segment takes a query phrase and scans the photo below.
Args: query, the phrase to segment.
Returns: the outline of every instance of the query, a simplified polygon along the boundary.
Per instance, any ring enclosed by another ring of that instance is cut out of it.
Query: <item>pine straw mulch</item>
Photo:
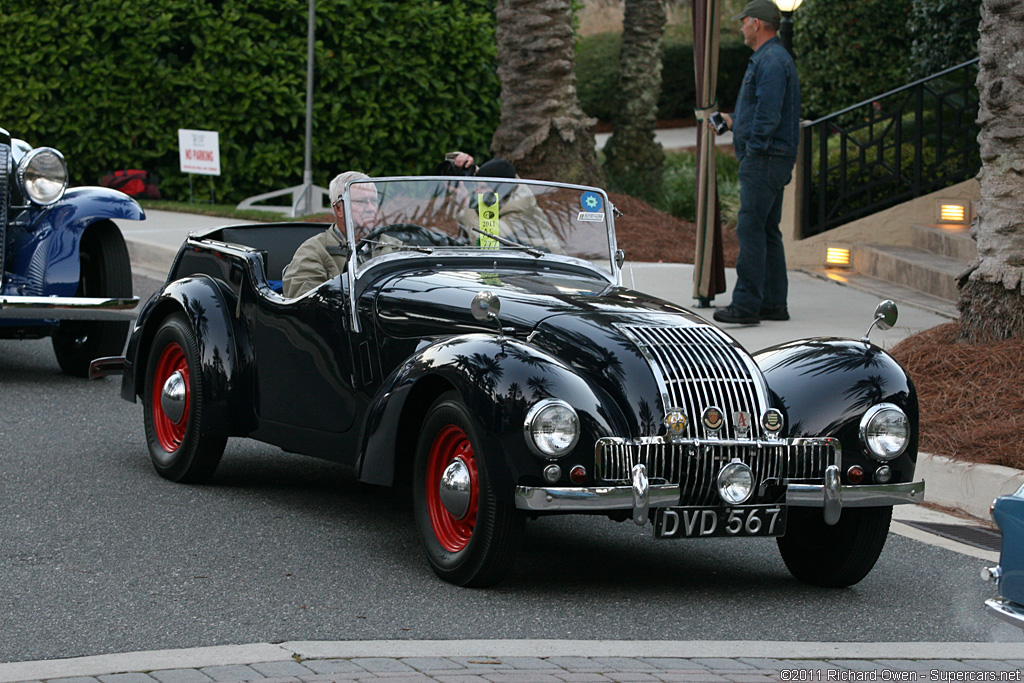
[[[1024,450],[1021,446],[1021,436],[1024,432],[1024,340],[1008,340],[985,344],[973,344],[955,341],[958,334],[958,322],[952,322],[923,331],[905,339],[891,349],[891,353],[909,373],[918,391],[920,408],[920,450],[970,462],[996,464],[1024,470]]]

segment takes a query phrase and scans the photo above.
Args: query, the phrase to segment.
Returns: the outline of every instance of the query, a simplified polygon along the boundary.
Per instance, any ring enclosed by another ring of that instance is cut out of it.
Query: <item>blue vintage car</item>
[[[65,373],[86,377],[91,360],[120,352],[124,347],[132,310],[138,307],[138,299],[132,296],[132,275],[129,257],[123,237],[112,219],[144,220],[140,205],[123,193],[100,187],[68,188],[68,171],[63,155],[54,148],[32,146],[0,128],[0,339],[34,339],[50,336],[58,363]]]
[[[986,605],[1001,618],[1018,627],[1024,629],[1024,485],[1014,493],[997,498],[992,507],[992,515],[1002,533],[1000,563],[995,567],[984,569],[982,573],[984,578],[993,582],[998,586],[1001,597],[986,600]]]
[[[721,330],[685,308],[622,286],[622,258],[614,233],[614,207],[601,189],[556,183],[473,178],[379,178],[354,182],[344,195],[348,243],[334,249],[347,256],[346,271],[293,297],[278,290],[283,270],[303,240],[325,233],[325,225],[294,223],[230,226],[191,236],[180,249],[164,286],[143,307],[123,357],[95,360],[96,375],[123,371],[121,396],[143,404],[143,428],[155,471],[173,481],[199,483],[214,475],[228,437],[244,436],[353,467],[362,482],[411,489],[416,528],[433,571],[452,584],[481,587],[500,581],[516,560],[526,520],[544,515],[585,514],[648,525],[658,539],[773,537],[791,574],[814,585],[847,586],[859,581],[873,568],[887,538],[893,504],[921,502],[925,485],[916,479],[918,407],[914,384],[894,359],[869,341],[815,337],[749,353]],[[887,301],[875,318],[883,327],[895,322],[896,308]],[[360,221],[354,222],[350,201],[360,202]]]

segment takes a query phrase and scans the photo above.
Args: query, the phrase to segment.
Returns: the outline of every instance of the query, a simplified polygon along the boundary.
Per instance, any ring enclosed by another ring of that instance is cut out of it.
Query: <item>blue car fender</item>
[[[198,342],[203,383],[204,417],[202,424],[204,433],[222,435],[241,435],[255,429],[256,419],[253,401],[254,391],[254,361],[249,332],[243,321],[234,315],[236,305],[235,296],[217,280],[205,275],[195,275],[171,282],[149,300],[144,307],[129,339],[126,355],[128,363],[122,379],[121,397],[134,401],[137,395],[146,400],[145,392],[146,375],[153,339],[167,317],[175,313],[185,313]]]
[[[429,344],[407,360],[385,381],[367,413],[358,468],[361,481],[381,485],[392,485],[398,468],[411,468],[423,419],[436,397],[448,390],[456,390],[476,423],[489,476],[498,497],[511,502],[515,486],[525,478],[539,479],[545,461],[529,451],[524,430],[525,416],[530,407],[543,398],[563,399],[576,410],[582,427],[579,441],[572,452],[559,461],[565,471],[577,462],[592,470],[596,439],[624,431],[625,419],[615,405],[562,361],[522,341],[485,334],[470,334]]]
[[[19,214],[17,223],[22,229],[17,233],[6,268],[26,279],[34,295],[74,296],[79,285],[80,263],[79,255],[82,236],[89,227],[98,221],[112,219],[145,220],[145,213],[135,200],[119,191],[100,187],[70,188],[59,202],[47,207],[32,205]]]

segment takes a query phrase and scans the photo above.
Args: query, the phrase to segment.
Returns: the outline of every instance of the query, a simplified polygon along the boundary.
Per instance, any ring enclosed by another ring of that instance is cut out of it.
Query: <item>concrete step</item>
[[[902,308],[906,306],[929,312],[950,320],[956,320],[959,316],[956,302],[932,295],[914,288],[851,271],[840,273],[833,269],[822,269],[814,271],[808,271],[850,287],[876,296],[880,299],[892,299]]]
[[[851,251],[852,269],[858,273],[904,286],[953,302],[958,300],[959,294],[955,280],[970,264],[966,261],[929,252],[916,247],[888,245],[858,244]]]
[[[970,235],[970,226],[932,225],[919,225],[912,226],[912,246],[925,251],[945,256],[969,263],[977,258],[977,246],[975,241]]]

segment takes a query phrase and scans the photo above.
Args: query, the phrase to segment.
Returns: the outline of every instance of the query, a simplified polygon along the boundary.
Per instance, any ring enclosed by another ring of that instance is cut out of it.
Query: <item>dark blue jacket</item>
[[[763,44],[750,59],[738,97],[733,117],[733,140],[737,158],[741,160],[747,153],[796,158],[799,140],[800,92],[797,74],[793,59],[777,37],[773,37]]]

